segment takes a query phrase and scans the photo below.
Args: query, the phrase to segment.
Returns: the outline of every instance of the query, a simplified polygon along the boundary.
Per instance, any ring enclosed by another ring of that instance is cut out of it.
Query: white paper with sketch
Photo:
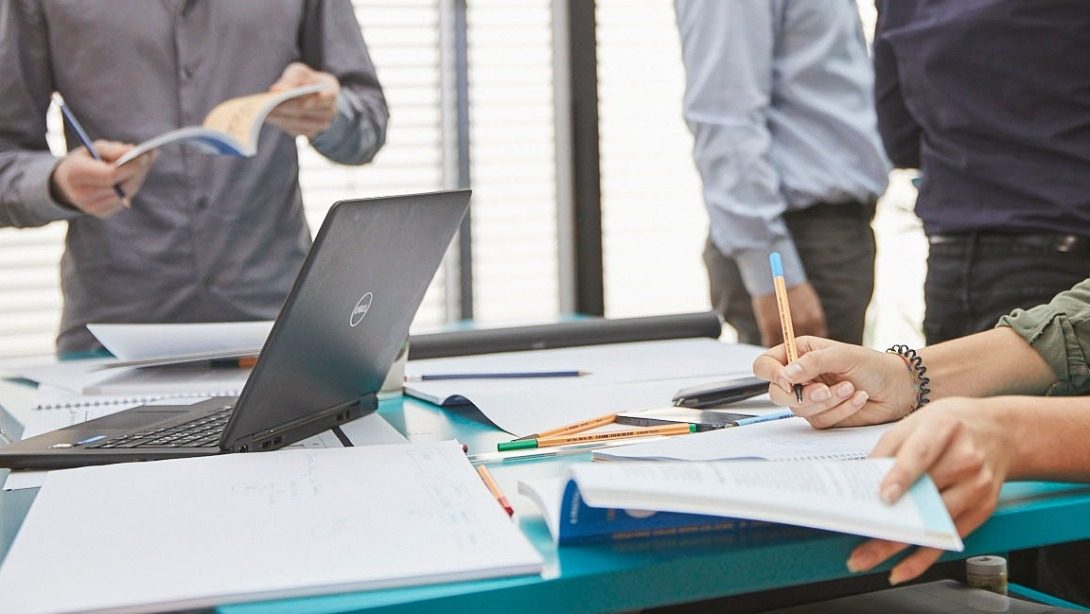
[[[405,394],[441,405],[457,404],[467,399],[500,428],[517,435],[524,435],[609,413],[669,405],[676,391],[687,386],[750,375],[752,362],[764,349],[753,346],[723,343],[710,339],[683,339],[679,340],[638,342],[410,361],[406,368],[407,378],[424,374],[577,370],[590,372],[582,377],[421,381],[407,381]]]
[[[880,482],[894,463],[892,458],[853,461],[735,462],[654,462],[615,464],[584,463],[572,466],[569,477],[577,483],[582,500],[592,507],[632,510],[665,511],[748,519],[810,527],[957,551],[963,550],[962,542],[933,482],[926,476],[915,484],[896,504],[888,505],[879,498]]]
[[[493,577],[540,573],[543,559],[493,499],[456,442],[242,454],[74,469],[51,473],[30,510],[0,570],[0,593],[9,612],[127,611],[201,608],[223,603]]]
[[[779,460],[856,459],[865,457],[891,425],[880,425],[854,428],[814,429],[802,418],[795,417],[659,440],[593,452],[595,460],[670,460],[703,461],[746,459]]]
[[[125,361],[174,356],[261,349],[272,327],[273,321],[255,321],[249,322],[185,323],[177,324],[114,324],[94,323],[86,325],[89,330],[103,346],[119,359]]]

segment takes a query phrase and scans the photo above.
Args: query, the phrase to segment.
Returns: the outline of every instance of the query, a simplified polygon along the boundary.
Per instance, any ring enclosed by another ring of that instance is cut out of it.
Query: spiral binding
[[[143,404],[166,399],[176,399],[225,396],[235,396],[239,395],[239,390],[223,390],[221,391],[206,391],[179,393],[157,394],[134,396],[82,396],[66,401],[39,402],[33,409],[37,410],[57,410],[122,405]]]
[[[898,355],[904,360],[914,381],[914,388],[917,394],[916,403],[910,412],[914,411],[931,401],[928,397],[931,391],[929,387],[930,381],[926,374],[926,369],[921,358],[915,350],[903,344],[896,344],[887,349],[886,352]]]

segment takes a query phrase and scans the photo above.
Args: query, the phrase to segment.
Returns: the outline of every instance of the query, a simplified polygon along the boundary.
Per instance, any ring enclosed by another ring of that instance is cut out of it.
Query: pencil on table
[[[616,420],[617,413],[612,413],[598,417],[589,419],[533,434],[517,438],[513,441],[518,441],[543,438],[579,432],[611,424]]]
[[[494,497],[509,516],[514,514],[513,508],[486,467],[483,465],[478,465],[476,469],[482,480]]]

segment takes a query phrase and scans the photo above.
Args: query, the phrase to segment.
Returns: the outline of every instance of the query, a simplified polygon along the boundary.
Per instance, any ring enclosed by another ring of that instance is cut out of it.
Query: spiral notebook
[[[43,385],[39,387],[37,400],[25,423],[22,439],[74,425],[137,406],[157,403],[173,405],[182,405],[199,402],[210,397],[219,396],[237,396],[242,389],[215,389],[172,392],[105,395],[78,395],[58,387]]]

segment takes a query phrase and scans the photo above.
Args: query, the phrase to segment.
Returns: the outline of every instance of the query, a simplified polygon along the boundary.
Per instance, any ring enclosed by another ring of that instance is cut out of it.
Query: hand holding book
[[[329,73],[314,70],[302,63],[295,62],[289,65],[284,71],[280,79],[270,87],[270,92],[285,92],[296,88],[320,85],[322,89],[314,93],[285,101],[273,109],[267,117],[267,121],[290,135],[312,138],[328,129],[337,113],[336,103],[340,87],[337,77]]]

